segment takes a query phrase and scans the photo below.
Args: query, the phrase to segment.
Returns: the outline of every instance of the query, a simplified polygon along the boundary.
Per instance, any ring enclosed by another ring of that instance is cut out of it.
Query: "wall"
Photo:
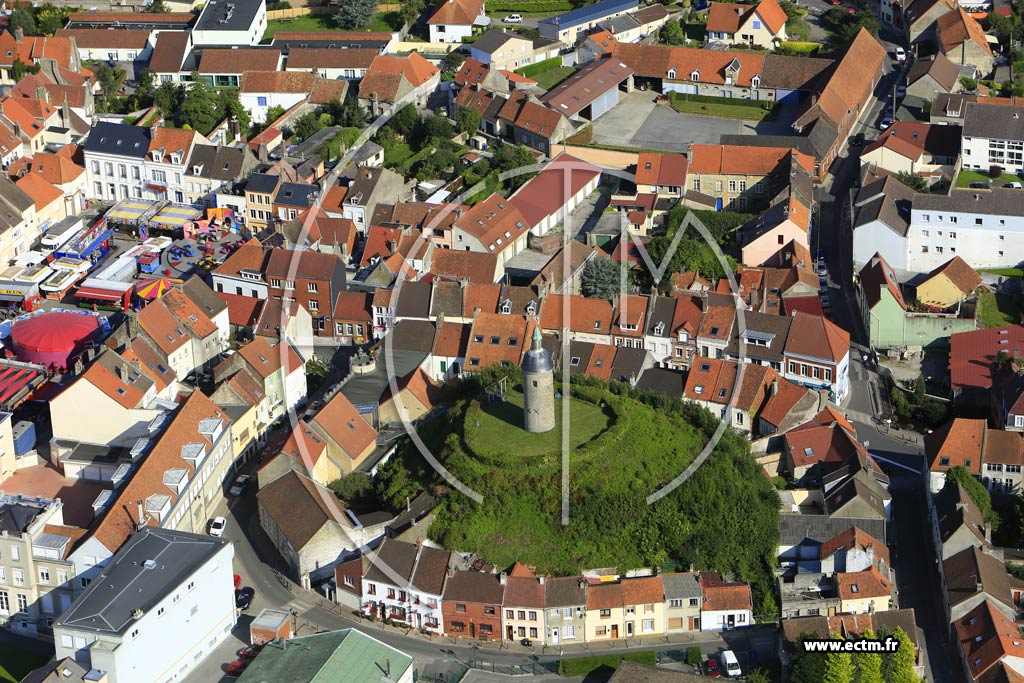
[[[855,228],[853,234],[853,259],[855,268],[859,268],[868,263],[875,253],[883,254],[886,260],[892,268],[898,271],[904,271],[908,269],[908,243],[906,238],[900,235],[880,221],[875,220]]]
[[[130,409],[124,408],[89,382],[80,378],[50,402],[51,419],[54,438],[90,443],[130,445],[136,439],[149,435],[148,424],[156,417],[162,414],[162,410]]]

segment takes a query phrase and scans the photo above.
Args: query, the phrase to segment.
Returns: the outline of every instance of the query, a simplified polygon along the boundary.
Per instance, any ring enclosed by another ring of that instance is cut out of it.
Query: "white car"
[[[901,63],[905,62],[907,58],[907,54],[903,47],[895,47],[894,53],[896,60]]]
[[[226,527],[226,519],[223,517],[215,517],[212,521],[209,528],[209,535],[218,538],[222,536]]]
[[[240,475],[235,481],[229,490],[230,495],[238,497],[242,495],[247,487],[250,477],[249,475]]]
[[[513,14],[506,16],[503,20],[504,23],[509,23],[518,24],[523,22],[523,18],[521,14]]]
[[[731,678],[736,678],[742,675],[741,669],[737,658],[733,651],[727,650],[722,653],[721,660],[725,676]]]

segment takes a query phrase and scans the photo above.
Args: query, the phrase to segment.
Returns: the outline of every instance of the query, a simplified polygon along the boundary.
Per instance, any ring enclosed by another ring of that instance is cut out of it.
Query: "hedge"
[[[557,56],[530,65],[524,66],[514,72],[525,77],[531,77],[537,74],[562,66],[562,60],[561,56]]]
[[[802,56],[813,56],[818,54],[822,48],[822,44],[817,42],[783,41],[780,45],[779,51],[789,55]]]
[[[573,9],[573,5],[567,0],[496,0],[487,4],[487,11],[493,13],[507,12],[512,13],[562,13]]]
[[[706,103],[713,104],[725,104],[737,106],[745,106],[759,109],[770,108],[774,103],[765,101],[740,98],[730,98],[671,92],[669,96],[672,99],[677,99],[685,101]]]

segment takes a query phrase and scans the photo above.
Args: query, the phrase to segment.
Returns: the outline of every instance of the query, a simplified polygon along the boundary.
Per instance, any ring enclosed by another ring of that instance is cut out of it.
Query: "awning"
[[[11,294],[0,294],[0,302],[19,303],[23,301],[25,297]]]
[[[106,301],[110,301],[123,302],[125,297],[125,293],[131,290],[120,292],[113,290],[90,287],[79,287],[75,293],[76,298],[96,299]]]

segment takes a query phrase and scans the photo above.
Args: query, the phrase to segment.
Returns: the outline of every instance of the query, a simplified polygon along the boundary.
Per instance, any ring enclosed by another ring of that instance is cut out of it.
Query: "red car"
[[[239,677],[244,671],[249,662],[246,660],[237,660],[227,665],[226,673],[228,676]]]
[[[721,672],[719,664],[716,659],[709,657],[706,662],[705,667],[705,672],[708,677],[715,678],[721,678]]]
[[[234,586],[234,590],[238,590],[240,588],[241,584],[241,579],[240,575],[236,574],[233,575]]]
[[[262,645],[250,645],[241,649],[236,653],[240,660],[250,661],[256,657],[262,649]]]

